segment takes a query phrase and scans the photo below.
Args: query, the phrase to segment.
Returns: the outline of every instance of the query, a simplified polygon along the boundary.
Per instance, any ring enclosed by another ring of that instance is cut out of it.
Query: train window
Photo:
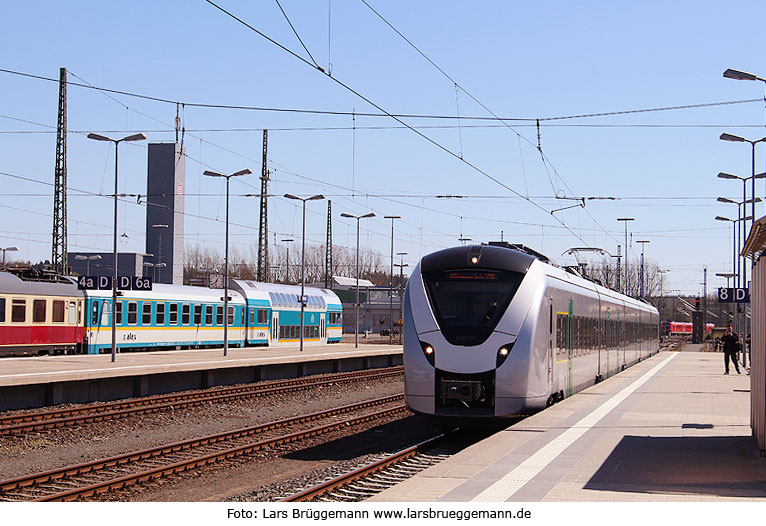
[[[63,323],[65,319],[64,306],[66,302],[59,300],[54,300],[53,303],[52,321],[55,323]]]
[[[235,311],[234,307],[230,306],[228,308],[228,325],[231,326],[234,324],[235,315]]]
[[[223,306],[217,306],[216,309],[216,324],[222,326],[224,321],[223,314]]]
[[[137,325],[137,313],[138,311],[137,302],[132,302],[128,302],[128,325]]]
[[[106,326],[110,324],[109,317],[111,310],[111,304],[106,301],[102,301],[101,304],[102,305],[101,310],[102,311],[101,316],[101,321],[100,326]]]
[[[255,325],[255,313],[256,309],[254,308],[250,308],[249,324],[251,326]],[[260,310],[259,312],[258,320],[260,323]]]
[[[165,311],[166,307],[165,303],[157,303],[156,308],[156,324],[161,326],[165,324]]]
[[[202,321],[202,306],[200,305],[195,305],[194,308],[194,325],[196,326],[200,326]]]
[[[12,299],[12,306],[11,321],[14,323],[24,323],[26,320],[26,300],[22,299]]]
[[[205,325],[208,326],[212,326],[213,324],[213,306],[211,305],[206,305],[205,308]]]
[[[184,325],[189,325],[190,323],[190,305],[188,304],[183,304],[182,307],[182,317],[181,324]]]
[[[270,301],[272,306],[274,306],[276,303],[276,301],[274,293],[270,292],[269,293]]]
[[[34,299],[33,302],[33,323],[44,323],[46,320],[46,303],[47,303],[45,299]]]
[[[169,307],[169,324],[172,325],[177,325],[178,323],[178,304],[176,303],[171,303]]]
[[[424,273],[423,277],[428,299],[432,307],[438,324],[447,341],[455,345],[467,346],[480,344],[488,338],[505,312],[516,292],[525,274],[511,271],[465,270],[458,271],[444,270]]]
[[[319,297],[320,304],[320,308],[324,309],[326,308],[326,304],[323,297]]]
[[[75,324],[77,321],[77,307],[75,302],[70,300],[69,305],[69,313],[68,320],[69,324]]]
[[[0,298],[0,323],[4,323],[6,315],[5,311],[6,303],[5,298]]]
[[[247,308],[243,307],[241,309],[241,325],[245,325],[246,319],[247,321],[246,314],[246,309]]]
[[[280,326],[279,329],[279,338],[282,339],[284,338],[284,326]]]
[[[122,324],[123,306],[123,302],[121,301],[117,301],[115,307],[115,321],[116,325],[120,325]]]
[[[143,302],[142,307],[142,324],[146,326],[147,325],[151,325],[152,321],[152,306],[151,302]]]

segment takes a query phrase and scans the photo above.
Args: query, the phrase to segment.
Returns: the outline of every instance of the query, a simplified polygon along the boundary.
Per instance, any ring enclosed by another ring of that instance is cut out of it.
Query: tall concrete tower
[[[183,284],[184,236],[185,155],[182,146],[177,143],[153,143],[148,145],[147,205],[146,214],[146,253],[153,254],[153,258],[146,257],[145,261],[154,263],[155,267],[146,267],[145,276],[156,277],[157,283]]]

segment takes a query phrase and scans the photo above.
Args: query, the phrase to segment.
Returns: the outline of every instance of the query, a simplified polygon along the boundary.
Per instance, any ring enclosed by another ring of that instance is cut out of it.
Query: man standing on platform
[[[737,356],[740,346],[738,335],[733,333],[731,324],[727,325],[725,336],[724,334],[720,340],[723,345],[725,368],[724,374],[729,374],[729,360],[731,359],[738,374],[740,374],[739,364],[738,366]]]

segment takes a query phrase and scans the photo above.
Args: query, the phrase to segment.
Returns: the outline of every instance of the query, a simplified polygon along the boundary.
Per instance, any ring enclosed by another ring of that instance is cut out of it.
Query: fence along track
[[[360,424],[406,411],[406,407],[402,402],[391,408],[343,420],[335,420],[320,426],[255,442],[248,440],[232,447],[224,442],[245,438],[271,430],[337,416],[341,414],[403,401],[403,395],[395,395],[320,412],[237,430],[116,456],[105,459],[7,480],[0,482],[0,500],[9,501],[33,500],[40,501],[71,501],[103,494],[113,490],[153,480],[184,471],[283,444],[297,442],[341,428]],[[192,448],[202,450],[188,459],[177,458],[192,452]]]
[[[93,422],[156,412],[172,408],[176,409],[214,402],[223,402],[228,400],[271,395],[283,392],[344,382],[352,382],[367,379],[378,379],[399,376],[403,373],[403,367],[394,367],[381,370],[367,370],[359,372],[337,374],[315,378],[303,378],[284,380],[220,389],[148,397],[132,400],[90,405],[82,407],[0,417],[0,435],[21,435],[26,433]]]

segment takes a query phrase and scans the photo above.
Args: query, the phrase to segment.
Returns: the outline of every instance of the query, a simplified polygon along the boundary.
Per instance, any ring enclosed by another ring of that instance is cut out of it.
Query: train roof
[[[469,269],[476,265],[486,268],[524,273],[534,264],[543,265],[545,273],[584,288],[592,290],[602,295],[646,311],[656,311],[655,307],[645,301],[628,296],[606,287],[594,281],[569,272],[556,265],[543,255],[525,246],[506,242],[493,242],[488,244],[454,247],[438,251],[427,255],[422,258],[420,264],[420,272],[427,272],[454,269]]]
[[[479,264],[483,268],[487,268],[525,273],[536,257],[507,246],[487,245],[473,245],[448,248],[424,256],[420,262],[421,272],[427,272],[451,269],[469,269]]]
[[[63,282],[58,282],[47,280],[23,280],[14,274],[7,272],[0,272],[0,293],[13,294],[29,294],[55,296],[83,297],[83,295],[74,282],[68,279]]]
[[[277,293],[300,294],[301,286],[297,285],[280,284],[259,282],[250,280],[232,280],[237,284],[249,299],[253,294],[264,295],[263,298],[269,299],[268,292]],[[306,286],[303,293],[323,296],[326,301],[336,301],[340,304],[340,300],[332,290]]]

